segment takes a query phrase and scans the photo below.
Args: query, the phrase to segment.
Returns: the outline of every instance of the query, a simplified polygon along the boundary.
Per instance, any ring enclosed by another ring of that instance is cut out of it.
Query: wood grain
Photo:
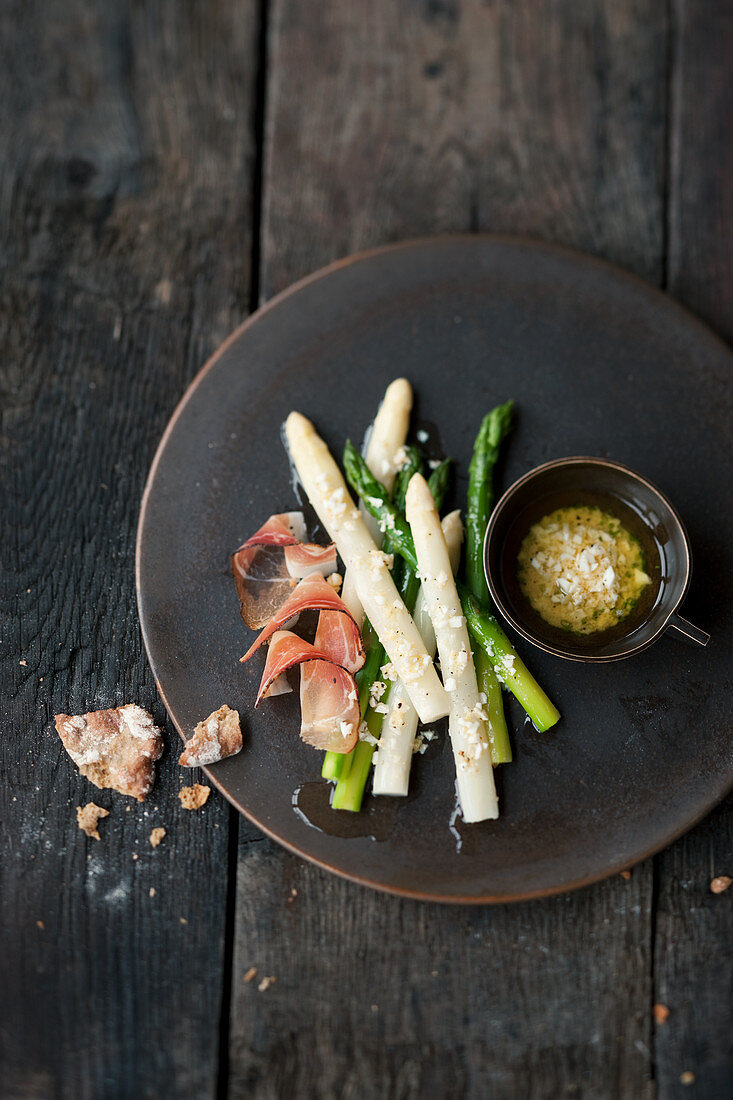
[[[733,86],[731,82],[731,57],[733,53],[733,4],[727,0],[712,9],[701,0],[675,0],[672,5],[675,47],[671,60],[670,89],[669,208],[668,290],[709,323],[724,339],[733,340],[733,194]]]
[[[715,875],[733,876],[733,799],[729,799],[702,824],[658,857],[659,889],[654,939],[655,1000],[670,1008],[668,1023],[654,1029],[655,1072],[660,1100],[688,1095],[692,1090],[681,1082],[682,1073],[694,1073],[694,1096],[716,1100],[730,1093],[733,1058],[733,1028],[730,990],[733,986],[733,889],[719,895],[711,894],[710,883]],[[712,8],[698,0],[677,0],[673,5],[676,46],[672,60],[671,83],[668,286],[672,294],[707,320],[724,339],[733,337],[733,187],[733,88],[730,77],[730,60],[733,55],[733,5],[727,2]],[[693,736],[705,737],[705,729],[690,731]]]
[[[597,0],[579,5],[571,0],[497,0],[419,0],[399,5],[344,2],[305,6],[294,0],[275,0],[271,13],[262,236],[262,289],[265,297],[332,259],[388,241],[445,231],[482,230],[536,236],[600,254],[657,282],[661,276],[664,178],[667,21],[664,7],[652,0]]]
[[[1,954],[3,1095],[11,1098],[212,1096],[216,1090],[222,988],[229,810],[218,797],[196,814],[183,812],[176,796],[184,777],[177,765],[179,742],[173,730],[155,789],[144,807],[80,778],[50,724],[54,711],[78,712],[135,700],[165,721],[142,649],[134,604],[134,542],[138,505],[147,469],[164,424],[192,373],[248,309],[255,19],[254,4],[154,5],[73,2],[3,6],[0,76],[3,111],[3,154],[0,178],[2,425],[3,515],[7,520],[2,588],[4,628],[2,730],[2,950]],[[74,808],[92,799],[110,810],[96,842],[78,831]],[[161,846],[153,850],[147,838],[156,824],[169,831]]]
[[[400,6],[328,2],[307,10],[293,0],[276,0],[269,23],[261,288],[265,297],[337,256],[391,240],[449,230],[482,229],[544,237],[613,258],[657,282],[663,276],[666,16],[657,4],[417,2]],[[231,1095],[273,1097],[292,1091],[301,1096],[621,1097],[651,1096],[651,864],[576,895],[506,909],[461,911],[382,897],[325,876],[265,843],[240,848],[231,1043]],[[242,979],[252,965],[278,981],[263,993]]]
[[[642,975],[649,972],[648,866],[575,895],[503,908],[459,908],[408,902],[370,892],[321,872],[263,840],[242,850],[238,867],[237,944],[234,965],[230,1093],[231,1097],[372,1098],[412,1096],[494,1098],[581,1096],[601,1100],[611,1096],[638,1098],[653,1095],[647,1076],[651,1030]],[[257,983],[270,975],[277,981],[261,993]],[[258,968],[254,980],[244,981],[251,967]]]
[[[143,481],[160,433],[193,372],[245,314],[259,285],[262,299],[336,257],[392,240],[434,232],[478,229],[543,237],[603,255],[668,288],[728,338],[731,334],[731,5],[687,0],[405,0],[400,4],[351,0],[213,0],[207,5],[50,0],[41,7],[10,0],[0,7],[0,457],[3,527],[1,765],[0,1062],[8,1100],[115,1097],[414,1097],[721,1097],[731,1074],[730,911],[733,893],[710,895],[712,874],[733,873],[733,808],[729,803],[655,861],[585,892],[503,909],[462,910],[397,901],[332,878],[272,845],[213,797],[198,815],[182,812],[175,794],[182,782],[173,730],[150,803],[141,807],[79,779],[51,726],[52,715],[135,700],[165,718],[142,651],[134,605],[134,532]],[[226,952],[227,856],[238,842],[236,940],[230,1005]],[[77,830],[74,807],[91,799],[110,809],[97,843]],[[267,81],[258,86],[260,7],[267,18]],[[651,1007],[660,1000],[670,1007],[669,1023],[653,1027]],[[155,851],[146,838],[157,823],[169,834]],[[263,155],[262,222],[259,226],[259,153]],[[686,1069],[697,1075],[692,1091],[679,1082]],[[255,148],[264,111],[264,148]]]

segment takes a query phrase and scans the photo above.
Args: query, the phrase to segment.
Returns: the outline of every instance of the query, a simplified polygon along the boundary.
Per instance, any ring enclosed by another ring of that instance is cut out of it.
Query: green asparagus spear
[[[459,583],[458,588],[469,629],[488,655],[497,676],[517,698],[529,715],[538,730],[546,730],[559,719],[559,713],[533,678],[486,605],[472,597],[466,586]],[[393,544],[408,564],[417,569],[415,550],[409,527],[387,499],[386,491],[372,475],[355,449],[351,446],[348,459],[345,453],[344,461],[347,478],[354,489],[363,498],[368,511],[377,518],[391,516],[394,522],[394,528],[390,527]],[[506,658],[513,658],[522,675],[507,675]]]
[[[452,458],[446,458],[433,470],[428,478],[428,484],[439,512],[442,511],[444,501],[448,491],[452,462]]]
[[[543,732],[553,726],[559,719],[560,713],[534,679],[492,614],[474,598],[463,585],[458,585],[462,606],[470,633],[480,645],[491,661],[495,674],[515,696],[527,713],[538,731]]]
[[[494,409],[484,417],[476,439],[470,464],[465,528],[466,564],[466,584],[475,597],[486,604],[490,599],[484,571],[483,554],[483,542],[494,498],[493,485],[493,470],[498,458],[500,444],[511,429],[513,405],[512,400]]]
[[[323,779],[332,780],[338,780],[343,776],[347,763],[350,763],[349,757],[352,753],[337,753],[330,750],[325,752],[321,775]]]
[[[418,567],[411,532],[406,520],[391,501],[385,487],[372,474],[364,460],[350,441],[346,442],[343,460],[347,480],[361,498],[370,514],[383,524],[385,532],[389,532],[390,545],[398,552],[417,573]]]
[[[331,803],[332,809],[358,812],[361,808],[365,788],[369,775],[375,747],[365,741],[359,741],[350,755],[350,768],[339,779],[334,790]]]
[[[400,513],[404,513],[404,503],[407,487],[413,475],[418,472],[422,473],[425,468],[421,451],[416,446],[406,446],[404,450],[405,454],[405,461],[396,475],[392,492],[392,502]]]
[[[369,699],[371,684],[380,675],[380,670],[386,659],[386,654],[377,636],[368,619],[365,619],[362,629],[362,635],[366,656],[364,664],[355,677],[359,691],[359,699],[362,716],[365,714]]]
[[[513,401],[509,402],[494,409],[484,417],[476,439],[469,469],[466,518],[465,570],[467,587],[477,599],[488,605],[489,594],[485,576],[483,546],[485,533],[493,503],[493,470],[498,458],[500,444],[511,428]],[[505,717],[500,683],[495,674],[490,660],[478,644],[474,642],[474,662],[479,690],[486,696],[490,730],[490,749],[493,765],[512,761],[512,751]]]

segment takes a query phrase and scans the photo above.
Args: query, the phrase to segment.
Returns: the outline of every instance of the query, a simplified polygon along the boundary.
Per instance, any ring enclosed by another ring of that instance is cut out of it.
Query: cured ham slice
[[[291,578],[300,579],[315,574],[324,577],[336,571],[337,557],[335,547],[332,543],[324,547],[311,543],[288,544],[284,548],[285,565]]]
[[[361,635],[349,612],[328,610],[321,610],[314,640],[314,646],[327,654],[332,661],[354,674],[364,665],[365,656]]]
[[[273,634],[255,706],[266,697],[272,684],[291,667],[301,665],[301,697],[302,713],[301,736],[305,742],[317,748],[342,753],[350,752],[358,739],[360,716],[358,693],[353,675],[329,659],[328,655],[289,631],[280,630]]]
[[[246,662],[262,644],[280,630],[294,617],[307,610],[321,610],[316,645],[326,657],[353,673],[363,666],[365,656],[360,632],[346,606],[333,588],[319,575],[314,574],[300,581],[264,628],[248,651],[241,659],[242,663]],[[328,616],[321,624],[325,612]]]
[[[356,746],[361,716],[357,687],[354,679],[337,665],[319,660],[306,662],[301,665],[300,695],[301,711],[301,740],[318,748],[339,753],[348,753]],[[344,673],[344,678],[337,676],[336,673]],[[344,679],[348,677],[348,687]]]
[[[292,592],[293,581],[315,574],[325,577],[336,570],[336,553],[334,545],[323,546],[305,542],[306,530],[303,514],[299,511],[272,515],[263,526],[236,551],[232,558],[232,568],[240,603],[242,616],[249,628],[258,629],[267,624]]]

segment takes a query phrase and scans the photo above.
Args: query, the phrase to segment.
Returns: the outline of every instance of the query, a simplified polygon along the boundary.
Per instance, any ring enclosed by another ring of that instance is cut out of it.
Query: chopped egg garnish
[[[651,580],[646,571],[641,545],[616,517],[595,507],[577,507],[557,509],[532,526],[522,542],[518,557],[518,578],[522,591],[531,605],[550,625],[582,634],[588,634],[607,629],[628,615]],[[507,667],[510,676],[514,669]]]
[[[370,701],[372,705],[380,701],[386,690],[386,683],[376,679],[371,685],[370,690]]]

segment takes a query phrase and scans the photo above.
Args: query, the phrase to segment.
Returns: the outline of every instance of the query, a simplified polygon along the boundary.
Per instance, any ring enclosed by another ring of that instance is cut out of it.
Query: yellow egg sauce
[[[601,632],[617,624],[631,612],[651,579],[646,571],[642,546],[614,515],[597,507],[575,506],[558,508],[533,524],[521,544],[518,556],[517,578],[523,594],[535,611],[551,626],[583,635]]]

